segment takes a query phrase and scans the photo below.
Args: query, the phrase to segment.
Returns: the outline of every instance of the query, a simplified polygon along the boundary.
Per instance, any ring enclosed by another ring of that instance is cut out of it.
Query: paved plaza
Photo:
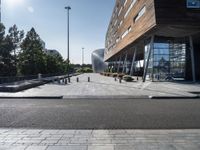
[[[36,130],[14,129],[0,129],[0,150],[200,150],[200,130]]]
[[[64,98],[83,97],[95,96],[97,97],[108,96],[112,96],[116,97],[121,96],[132,97],[137,96],[141,97],[156,96],[176,96],[174,97],[185,96],[192,97],[196,95],[189,92],[200,92],[200,84],[186,83],[182,82],[178,83],[168,82],[148,82],[143,83],[141,79],[139,81],[131,82],[125,82],[123,81],[120,85],[119,81],[115,81],[114,78],[110,77],[101,76],[100,74],[83,74],[78,77],[80,82],[76,82],[77,77],[71,77],[71,83],[67,85],[57,83],[57,82],[52,83],[41,86],[24,91],[15,93],[0,93],[0,97],[9,97],[7,96],[13,97],[46,96],[64,96]],[[86,82],[88,81],[88,77],[90,77],[91,82]]]
[[[158,100],[151,100],[146,98],[150,96],[170,96],[177,97],[181,96],[192,97],[197,96],[191,92],[200,93],[200,85],[182,82],[178,83],[166,82],[149,82],[143,83],[141,80],[129,83],[116,81],[111,77],[107,77],[96,74],[83,74],[78,77],[80,82],[76,82],[77,77],[72,77],[71,83],[66,85],[62,83],[55,82],[20,92],[14,93],[0,93],[0,97],[48,97],[63,96],[63,99],[0,99],[0,150],[200,150],[200,122],[199,107],[200,103],[199,99],[192,99],[178,100],[174,99],[168,100],[164,99]],[[89,76],[92,82],[87,82]]]

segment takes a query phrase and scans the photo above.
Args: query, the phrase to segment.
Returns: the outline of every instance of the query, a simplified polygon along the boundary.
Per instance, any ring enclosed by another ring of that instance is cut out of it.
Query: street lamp
[[[84,49],[86,48],[82,48],[82,67],[84,64]]]
[[[2,9],[1,10],[2,5],[1,7],[2,3],[1,0],[0,1],[0,22],[1,24],[1,19],[2,11],[1,13]]]
[[[68,23],[67,30],[68,34],[67,32],[68,41],[67,54],[67,62],[68,60],[67,65],[67,69],[68,79],[70,83],[69,74],[69,61],[70,63],[69,58],[69,10],[71,10],[71,8],[72,7],[68,6],[64,8],[67,10],[67,23],[68,21],[67,25]]]

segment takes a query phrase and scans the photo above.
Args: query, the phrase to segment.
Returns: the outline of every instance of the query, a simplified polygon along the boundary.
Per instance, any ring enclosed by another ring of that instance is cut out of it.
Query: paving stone
[[[25,150],[27,146],[13,146],[15,147],[11,146],[1,146],[0,144],[0,150]]]
[[[25,149],[27,150],[46,150],[47,148],[47,146],[30,146]]]
[[[115,145],[114,148],[114,150],[136,150],[134,147],[134,145]]]
[[[114,146],[88,146],[88,150],[114,150]]]
[[[175,144],[158,144],[158,150],[177,150],[177,148],[173,145]]]
[[[157,130],[153,131],[145,130],[133,130],[107,131],[107,130],[99,132],[95,130],[94,131],[90,130],[83,131],[77,130],[76,132],[72,132],[71,137],[66,136],[69,132],[66,130],[65,134],[58,134],[58,129],[57,131],[53,130],[49,130],[43,131],[38,134],[37,133],[38,137],[34,136],[34,138],[29,138],[32,134],[31,130],[24,130],[27,134],[22,133],[20,136],[21,139],[16,138],[10,131],[10,134],[4,133],[8,136],[0,141],[0,148],[4,148],[5,150],[17,147],[22,146],[22,148],[26,147],[30,149],[33,148],[37,149],[37,146],[40,146],[40,148],[56,149],[66,149],[66,146],[70,150],[77,150],[81,149],[94,150],[119,150],[123,149],[124,150],[128,149],[133,150],[200,150],[200,133],[198,129],[197,132],[185,130],[165,130],[161,131],[161,130],[157,131]],[[130,133],[134,133],[134,136],[130,136]],[[83,134],[85,136],[79,136]],[[43,136],[48,134],[48,136]],[[13,140],[12,137],[15,137]],[[93,135],[99,135],[97,136]]]
[[[49,150],[87,150],[87,146],[50,146],[46,149]]]
[[[177,150],[200,150],[200,146],[197,144],[192,144],[184,143],[182,144],[174,144],[174,148],[175,146]]]

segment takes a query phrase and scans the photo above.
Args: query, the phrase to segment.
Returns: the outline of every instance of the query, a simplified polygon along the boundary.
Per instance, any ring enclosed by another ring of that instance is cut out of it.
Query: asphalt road
[[[130,100],[126,99],[118,100],[59,100],[26,99],[15,99],[11,100],[1,99],[0,102],[0,128],[26,128],[49,129],[200,129],[200,100],[152,100],[146,99]]]

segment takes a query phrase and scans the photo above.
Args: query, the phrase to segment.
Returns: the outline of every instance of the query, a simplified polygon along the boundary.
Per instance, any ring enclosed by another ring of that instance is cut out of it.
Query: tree
[[[16,62],[13,60],[15,60],[13,55],[12,55],[14,47],[14,45],[11,38],[8,36],[5,37],[5,28],[3,24],[0,24],[0,76],[15,76],[17,72],[16,66],[14,62]]]
[[[47,74],[61,74],[65,72],[65,64],[62,57],[58,55],[46,55],[46,68]]]
[[[20,46],[20,43],[24,37],[24,31],[23,30],[19,31],[16,25],[13,25],[13,26],[9,28],[8,35],[10,39],[11,39],[13,44],[14,44],[14,49],[13,49],[15,57],[16,57],[17,50]]]
[[[35,75],[39,73],[46,73],[46,71],[45,67],[46,61],[45,54],[44,54],[42,45],[41,40],[39,36],[36,32],[34,28],[32,28],[27,34],[25,39],[23,41],[21,45],[21,49],[19,55],[19,68],[20,72],[24,75]]]

